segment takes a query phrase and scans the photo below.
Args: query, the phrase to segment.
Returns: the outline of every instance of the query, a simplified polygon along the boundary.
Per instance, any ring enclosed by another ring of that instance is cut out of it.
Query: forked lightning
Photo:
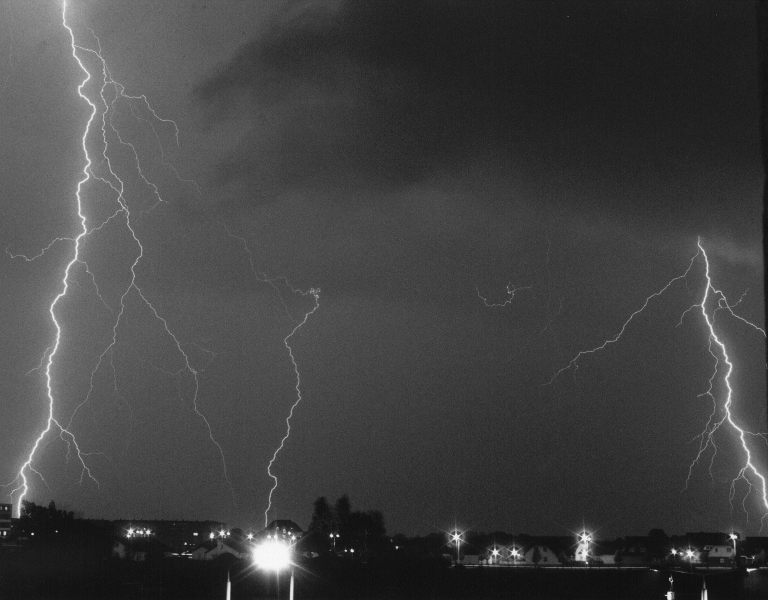
[[[708,350],[714,361],[713,369],[708,378],[708,387],[702,395],[710,397],[713,403],[713,409],[699,437],[699,448],[689,468],[686,486],[694,469],[708,449],[712,451],[711,466],[718,449],[714,435],[721,430],[731,434],[742,454],[741,467],[732,481],[729,499],[733,502],[737,481],[743,481],[748,488],[742,505],[746,511],[746,499],[753,490],[757,490],[763,513],[763,522],[768,516],[768,489],[765,474],[755,462],[754,450],[750,446],[750,441],[764,440],[763,434],[752,432],[744,428],[734,414],[736,398],[731,379],[734,367],[727,345],[716,327],[715,318],[719,312],[740,322],[765,337],[765,330],[733,311],[736,304],[731,304],[722,290],[716,287],[712,279],[709,258],[700,237],[697,242],[697,252],[690,260],[684,272],[668,281],[665,285],[647,297],[640,307],[629,315],[617,333],[593,348],[578,352],[567,364],[554,373],[547,385],[551,384],[565,371],[578,368],[581,360],[590,355],[595,354],[620,341],[633,320],[645,310],[651,302],[660,297],[676,283],[688,278],[698,259],[704,262],[704,280],[699,301],[688,308],[682,313],[679,323],[690,313],[699,313],[708,333]],[[718,397],[714,390],[714,382],[719,378],[726,390]]]
[[[114,144],[131,150],[133,158],[133,172],[150,190],[155,202],[147,213],[163,201],[159,188],[144,174],[136,147],[121,135],[113,120],[118,101],[128,103],[133,117],[149,124],[159,144],[160,139],[157,129],[161,125],[173,127],[174,137],[178,142],[178,129],[175,122],[160,117],[144,95],[136,96],[128,95],[123,85],[113,79],[103,55],[98,38],[94,34],[95,48],[78,43],[74,32],[67,20],[67,3],[62,2],[61,21],[70,41],[71,54],[84,77],[77,87],[78,96],[90,107],[90,114],[83,131],[81,142],[84,164],[75,190],[75,206],[80,228],[74,237],[58,237],[32,257],[8,252],[11,257],[32,261],[44,255],[57,244],[67,242],[74,247],[62,275],[60,288],[49,307],[50,318],[55,330],[54,341],[45,351],[41,365],[44,375],[47,400],[47,413],[44,425],[36,437],[14,481],[9,484],[11,497],[16,497],[16,510],[18,515],[30,487],[29,477],[32,472],[45,480],[34,464],[45,437],[55,431],[75,452],[81,467],[81,481],[86,475],[98,484],[87,461],[89,454],[81,449],[72,430],[72,424],[79,410],[90,400],[94,385],[94,378],[106,358],[111,355],[118,341],[118,330],[124,318],[127,299],[132,296],[145,306],[172,342],[182,361],[182,367],[175,375],[185,375],[192,381],[191,408],[206,428],[209,439],[219,454],[225,479],[234,498],[223,450],[214,436],[210,423],[198,406],[200,369],[194,365],[168,321],[150,300],[137,281],[137,269],[144,256],[144,248],[134,226],[132,212],[125,194],[125,185],[121,169],[113,165],[112,154]],[[77,405],[65,426],[58,408],[52,370],[61,345],[63,329],[56,311],[60,302],[67,294],[74,279],[77,267],[81,267],[93,285],[100,300],[114,315],[111,339],[100,355],[91,373],[90,388],[84,399]],[[111,308],[102,296],[95,277],[83,258],[83,243],[90,235],[115,226],[122,226],[135,244],[135,255],[129,269],[130,281],[121,293],[118,308]],[[92,223],[84,211],[84,187],[91,181],[98,181],[113,193],[116,208],[113,213],[100,223]],[[94,155],[89,149],[89,139],[95,127],[101,139],[99,152]],[[95,77],[100,77],[101,84],[95,98],[90,97],[85,91]],[[164,151],[160,143],[164,166],[176,173],[166,160]],[[89,70],[88,62],[97,64],[98,74]],[[142,116],[137,105],[143,108],[149,116]]]

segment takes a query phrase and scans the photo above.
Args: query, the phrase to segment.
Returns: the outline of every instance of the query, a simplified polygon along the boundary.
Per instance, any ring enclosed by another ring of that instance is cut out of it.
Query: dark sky
[[[292,432],[273,469],[279,480],[270,516],[308,523],[314,498],[348,493],[355,508],[382,509],[390,532],[423,533],[459,525],[476,529],[561,535],[586,523],[601,535],[731,529],[756,534],[764,509],[743,481],[736,484],[733,510],[728,499],[743,454],[725,426],[686,480],[714,403],[705,393],[714,363],[701,313],[682,314],[705,290],[703,259],[631,324],[620,341],[545,385],[577,353],[613,336],[646,297],[686,270],[701,235],[714,281],[745,317],[763,327],[758,78],[755,5],[749,2],[278,2],[202,1],[132,2],[72,0],[67,13],[79,45],[95,49],[97,34],[111,74],[131,96],[146,95],[161,118],[178,123],[179,146],[170,122],[154,120],[139,100],[116,103],[109,157],[126,182],[126,201],[144,254],[135,269],[138,286],[169,326],[199,377],[198,403],[223,451],[231,486],[225,480],[218,451],[192,406],[193,379],[163,326],[135,291],[127,294],[115,344],[90,378],[109,342],[137,250],[121,215],[83,241],[80,262],[72,269],[68,294],[55,307],[63,331],[52,369],[56,418],[70,425],[100,486],[88,480],[56,431],[46,436],[35,458],[29,499],[56,502],[93,517],[209,518],[244,527],[261,526],[271,483],[266,470],[296,396],[293,370],[283,339],[312,306],[312,298],[254,276],[240,238],[248,244],[257,274],[286,278],[297,291],[320,287],[320,307],[291,339],[304,394],[291,422]],[[0,18],[0,170],[3,182],[0,243],[12,253],[36,254],[54,238],[78,235],[75,189],[84,169],[81,142],[90,107],[76,94],[83,75],[73,58],[59,3],[2,0]],[[0,476],[13,481],[46,417],[45,377],[36,367],[56,335],[48,311],[74,247],[62,241],[36,261],[0,259]],[[734,362],[734,414],[743,428],[766,432],[764,337],[721,310],[715,321]],[[83,187],[83,209],[93,228],[116,210],[115,196],[105,185],[92,182]],[[81,52],[94,77],[83,93],[98,102],[98,61]],[[136,149],[142,171],[164,198],[158,206],[125,143]],[[749,438],[757,463],[768,468],[765,443]],[[96,158],[104,146],[92,131],[85,144]],[[507,285],[521,288],[503,308],[484,305],[505,303]],[[721,404],[722,379],[715,378],[715,400]]]

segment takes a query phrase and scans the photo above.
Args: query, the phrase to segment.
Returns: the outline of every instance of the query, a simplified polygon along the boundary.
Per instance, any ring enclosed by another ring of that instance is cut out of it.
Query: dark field
[[[585,569],[480,567],[455,569],[434,559],[415,562],[386,560],[365,564],[330,559],[311,561],[295,566],[295,599],[305,599],[463,599],[525,599],[622,600],[661,599],[668,588],[670,572],[644,569]],[[58,553],[51,549],[44,553],[23,551],[0,553],[0,597],[7,600],[111,599],[126,600],[173,599],[188,600],[225,598],[228,571],[232,581],[232,600],[288,598],[289,574],[274,575],[256,571],[245,561],[220,559],[208,562],[183,559],[151,558],[143,563],[113,560],[94,562],[75,552]],[[699,600],[702,576],[706,577],[710,600],[755,600],[768,598],[768,571],[717,571],[673,572],[677,600]]]

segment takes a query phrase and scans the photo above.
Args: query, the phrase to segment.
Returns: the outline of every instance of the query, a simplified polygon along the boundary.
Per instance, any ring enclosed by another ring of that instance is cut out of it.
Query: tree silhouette
[[[354,555],[369,555],[378,553],[385,547],[386,533],[382,512],[376,510],[366,511],[353,511],[349,498],[346,494],[337,499],[332,510],[324,496],[316,499],[313,505],[313,513],[309,529],[309,536],[305,542],[310,549],[322,553],[330,551],[329,536],[338,534],[336,545],[339,552],[345,549],[354,550]]]
[[[351,519],[351,504],[348,496],[345,494],[336,500],[334,509],[337,526],[340,533],[343,539],[347,539],[350,533]]]
[[[57,509],[54,501],[51,501],[47,507],[40,506],[30,501],[22,501],[22,506],[20,518],[20,529],[38,540],[46,539],[51,537],[64,535],[70,532],[74,523],[74,513]]]

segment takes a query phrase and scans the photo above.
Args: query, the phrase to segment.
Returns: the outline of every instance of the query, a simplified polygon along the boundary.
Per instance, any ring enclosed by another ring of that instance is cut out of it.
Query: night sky
[[[55,307],[63,334],[51,368],[55,418],[70,427],[99,486],[88,478],[56,430],[45,437],[33,461],[28,499],[72,509],[88,517],[218,519],[243,528],[262,526],[271,482],[266,471],[296,397],[294,369],[283,341],[314,304],[308,289],[320,287],[319,308],[290,339],[304,395],[291,420],[292,433],[272,470],[280,480],[269,516],[308,524],[315,497],[348,494],[355,508],[382,510],[389,532],[421,533],[459,527],[561,535],[586,525],[604,536],[713,529],[757,534],[764,509],[742,481],[729,508],[730,481],[738,474],[742,455],[725,427],[688,475],[714,404],[705,393],[714,363],[701,313],[684,311],[701,298],[705,284],[704,259],[632,321],[621,340],[547,382],[578,353],[612,337],[648,296],[685,271],[701,237],[714,281],[744,318],[764,327],[757,22],[751,2],[404,2],[71,1],[66,15],[80,46],[97,49],[97,35],[111,75],[132,96],[146,95],[159,116],[176,123],[154,120],[138,101],[115,103],[109,157],[126,181],[125,200],[144,253],[135,268],[137,285],[177,338],[199,380],[197,402],[226,458],[228,484],[217,447],[193,407],[194,377],[164,327],[135,290],[126,294],[114,346],[107,350],[138,251],[122,213],[83,239],[66,295]],[[0,243],[9,252],[0,259],[0,480],[12,484],[47,416],[44,358],[56,334],[49,312],[75,244],[61,241],[32,263],[11,254],[35,255],[56,238],[78,235],[76,188],[85,164],[81,140],[91,109],[76,91],[84,76],[74,59],[59,2],[0,0],[0,171],[2,177]],[[734,415],[747,430],[766,432],[765,337],[721,310],[715,323],[733,358]],[[95,228],[118,209],[114,192],[92,179],[82,190],[88,228]],[[92,53],[82,52],[95,77],[83,91],[96,103],[101,73]],[[104,175],[101,138],[92,131],[85,144]],[[749,436],[757,464],[768,470],[767,445]],[[128,143],[163,200],[138,176]]]

